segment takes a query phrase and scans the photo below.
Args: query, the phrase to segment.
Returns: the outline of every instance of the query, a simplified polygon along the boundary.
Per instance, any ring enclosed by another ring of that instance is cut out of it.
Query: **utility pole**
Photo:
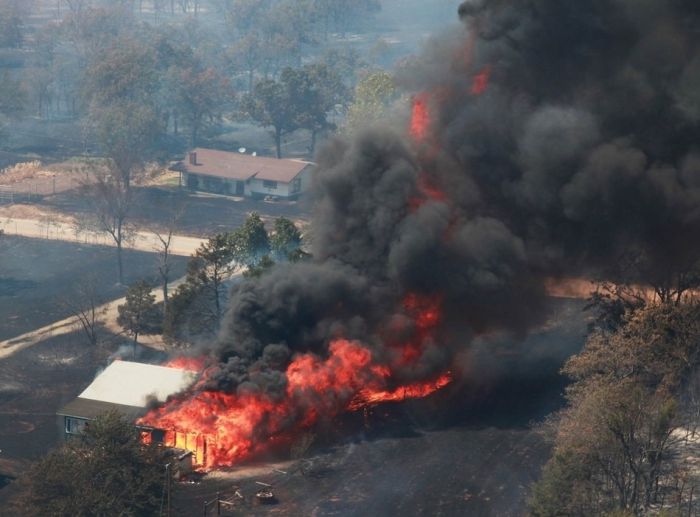
[[[167,495],[166,516],[171,517],[171,493],[172,483],[171,464],[169,461],[166,465],[166,471]]]

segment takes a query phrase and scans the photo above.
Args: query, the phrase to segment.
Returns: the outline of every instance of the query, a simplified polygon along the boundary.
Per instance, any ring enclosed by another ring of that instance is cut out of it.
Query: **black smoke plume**
[[[430,43],[423,55],[405,66],[398,76],[410,94],[427,93],[431,119],[427,141],[415,144],[403,128],[369,130],[352,140],[337,139],[319,153],[315,187],[316,207],[313,225],[313,262],[278,266],[260,279],[246,281],[234,288],[226,321],[214,353],[223,366],[211,385],[228,390],[255,389],[272,393],[285,387],[283,368],[297,351],[323,355],[330,340],[339,336],[363,341],[379,361],[390,355],[392,340],[424,339],[422,356],[414,365],[395,372],[397,382],[425,378],[445,370],[476,335],[494,331],[525,332],[546,315],[545,279],[554,276],[581,276],[615,280],[628,256],[635,258],[637,281],[663,282],[697,266],[700,251],[700,2],[683,0],[473,0],[458,7],[463,26]],[[444,310],[438,332],[419,337],[401,301],[410,293],[441,298]],[[421,185],[427,183],[442,195],[428,197]],[[474,83],[486,77],[488,84],[475,93]],[[400,335],[387,334],[389,328],[401,328]]]

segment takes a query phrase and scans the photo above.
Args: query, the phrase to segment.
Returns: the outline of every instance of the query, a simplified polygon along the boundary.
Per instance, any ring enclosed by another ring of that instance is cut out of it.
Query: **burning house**
[[[57,412],[61,433],[65,439],[80,434],[85,427],[100,414],[115,410],[129,420],[135,420],[147,413],[149,405],[155,402],[164,402],[171,396],[189,387],[196,379],[196,373],[179,365],[173,366],[162,366],[117,360],[113,362],[75,399],[67,404]],[[178,448],[192,453],[194,464],[204,464],[206,455],[206,444],[204,438],[170,429],[162,429],[139,425],[144,441],[162,443],[166,446]]]
[[[313,164],[305,161],[289,159],[278,159],[203,148],[197,148],[189,152],[186,160],[175,165],[173,169],[181,173],[185,184],[189,189],[220,194],[260,198],[268,196],[285,199],[295,199],[308,188]]]

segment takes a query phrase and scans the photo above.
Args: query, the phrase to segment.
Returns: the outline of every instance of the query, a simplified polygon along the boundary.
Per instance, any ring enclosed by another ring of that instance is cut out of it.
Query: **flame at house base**
[[[447,373],[434,380],[411,383],[391,389],[392,377],[390,368],[375,363],[371,351],[358,342],[340,339],[329,344],[329,358],[322,359],[312,354],[299,355],[288,366],[286,373],[288,383],[284,397],[280,398],[258,392],[231,394],[218,391],[201,391],[187,394],[172,400],[162,407],[151,411],[137,422],[138,425],[165,431],[163,445],[193,451],[196,465],[202,470],[232,466],[256,454],[293,442],[296,436],[305,430],[310,429],[321,419],[326,420],[346,411],[355,411],[369,405],[425,397],[444,387],[451,382],[451,376]],[[206,370],[199,386],[207,375]]]

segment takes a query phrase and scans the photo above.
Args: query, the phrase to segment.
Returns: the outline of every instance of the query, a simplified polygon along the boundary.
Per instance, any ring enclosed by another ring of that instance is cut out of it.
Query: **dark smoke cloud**
[[[285,387],[284,368],[295,352],[313,352],[323,356],[328,342],[336,336],[362,340],[380,360],[392,354],[386,344],[418,334],[400,300],[409,292],[443,297],[444,319],[438,333],[425,338],[423,358],[414,366],[395,373],[405,379],[427,377],[448,367],[475,335],[493,331],[523,332],[542,320],[547,307],[542,280],[548,276],[573,275],[614,278],[626,253],[644,258],[643,279],[654,280],[695,262],[700,256],[700,49],[700,2],[679,0],[473,0],[458,7],[464,27],[437,39],[399,73],[400,80],[411,92],[430,91],[433,119],[430,149],[417,149],[400,130],[369,130],[352,141],[336,140],[320,152],[315,191],[317,206],[313,226],[314,260],[310,263],[279,266],[259,280],[248,280],[234,288],[226,323],[215,352],[222,364],[221,375],[211,381],[219,388],[281,393]],[[445,195],[416,205],[423,176]],[[472,93],[473,77],[488,67],[491,83],[482,95]],[[386,328],[401,328],[397,335],[386,337]]]

